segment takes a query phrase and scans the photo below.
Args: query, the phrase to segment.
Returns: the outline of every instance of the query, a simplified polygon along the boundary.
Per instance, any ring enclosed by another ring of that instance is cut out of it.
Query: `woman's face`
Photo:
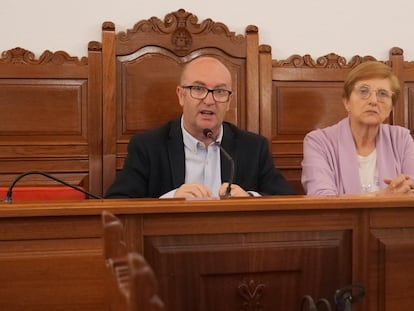
[[[377,126],[386,120],[389,116],[393,106],[392,101],[392,96],[391,85],[389,79],[371,79],[369,80],[363,80],[356,82],[356,83],[349,99],[344,98],[343,101],[345,107],[348,112],[351,122],[356,122],[361,125],[372,126]]]

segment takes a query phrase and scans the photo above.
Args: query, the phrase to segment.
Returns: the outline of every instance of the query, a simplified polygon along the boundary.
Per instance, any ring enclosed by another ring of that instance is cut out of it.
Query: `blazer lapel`
[[[180,123],[180,118],[172,123],[167,144],[168,155],[170,164],[172,180],[174,188],[177,188],[185,182],[185,159],[183,138]]]

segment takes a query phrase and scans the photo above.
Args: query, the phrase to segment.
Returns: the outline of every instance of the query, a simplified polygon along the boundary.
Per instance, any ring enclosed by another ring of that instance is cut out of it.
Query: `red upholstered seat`
[[[72,200],[85,199],[87,195],[70,187],[62,186],[26,186],[24,187],[14,187],[12,194],[12,201],[25,201],[48,200]],[[5,198],[9,187],[0,187],[0,199]]]

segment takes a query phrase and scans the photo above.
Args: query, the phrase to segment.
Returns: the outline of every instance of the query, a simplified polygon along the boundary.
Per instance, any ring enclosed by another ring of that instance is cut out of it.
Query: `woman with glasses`
[[[343,92],[343,104],[349,116],[334,125],[323,129],[317,129],[307,134],[304,140],[304,156],[302,164],[302,184],[306,193],[310,195],[333,195],[366,193],[379,194],[394,194],[411,193],[414,186],[414,145],[413,140],[408,129],[398,126],[383,123],[389,116],[400,94],[400,88],[398,80],[389,67],[383,63],[376,61],[369,61],[361,64],[354,68],[348,75],[344,83]]]
[[[230,123],[224,121],[225,114],[229,109],[232,96],[232,77],[227,67],[217,59],[212,57],[200,57],[191,61],[184,67],[179,84],[176,89],[179,104],[182,108],[182,116],[155,129],[135,135],[129,142],[128,153],[122,170],[106,194],[107,198],[133,197],[190,198],[207,198],[227,196],[251,196],[285,194],[294,194],[292,188],[274,165],[267,140],[262,136],[242,130]]]

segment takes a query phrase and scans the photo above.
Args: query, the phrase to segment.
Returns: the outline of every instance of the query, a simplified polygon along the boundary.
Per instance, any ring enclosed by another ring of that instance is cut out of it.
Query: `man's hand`
[[[245,190],[238,185],[236,184],[231,184],[231,189],[230,196],[235,197],[243,197],[250,196]],[[219,193],[220,197],[224,196],[226,192],[228,185],[228,183],[223,183],[220,188],[219,191]]]
[[[213,195],[210,189],[201,184],[195,183],[188,183],[180,186],[176,191],[174,197],[177,198],[209,198],[213,197]]]

